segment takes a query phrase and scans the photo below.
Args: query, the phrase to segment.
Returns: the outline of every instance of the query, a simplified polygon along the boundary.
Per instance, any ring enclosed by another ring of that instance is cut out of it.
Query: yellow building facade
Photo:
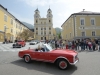
[[[8,12],[7,8],[4,8],[1,4],[0,7],[0,42],[4,42],[6,40],[4,39],[9,40],[13,42],[14,42],[14,41],[17,37],[18,33],[22,32],[24,29],[29,29],[27,27],[16,18],[11,14]]]
[[[47,12],[47,14],[46,18],[41,18],[40,13],[38,9],[35,10],[34,19],[34,29],[35,39],[40,40],[47,40],[54,39],[55,33],[55,31],[53,27],[53,17],[51,9],[49,8]]]
[[[100,13],[95,12],[85,11],[84,10],[78,13],[71,14],[69,18],[63,23],[61,27],[62,27],[62,32],[61,33],[62,39],[72,40],[75,39],[81,39],[90,38],[91,39],[96,38],[100,38],[100,20],[99,22],[100,18]]]

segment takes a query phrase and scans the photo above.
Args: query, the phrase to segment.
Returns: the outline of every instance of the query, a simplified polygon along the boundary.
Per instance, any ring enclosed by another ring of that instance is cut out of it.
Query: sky
[[[34,12],[38,7],[38,9],[40,12],[41,19],[42,18],[46,18],[47,12],[47,11],[49,8],[49,6],[52,11],[53,17],[53,26],[54,28],[57,27],[61,28],[61,26],[68,18],[71,14],[79,12],[83,10],[84,9],[86,10],[84,11],[100,12],[100,0],[0,0],[0,4],[6,8],[7,8],[8,11],[14,16],[21,21],[26,22],[30,24],[34,25]]]

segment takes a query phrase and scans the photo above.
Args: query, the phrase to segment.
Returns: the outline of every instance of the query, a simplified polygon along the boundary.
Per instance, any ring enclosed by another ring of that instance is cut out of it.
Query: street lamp
[[[10,28],[6,28],[6,27],[5,25],[4,32],[4,44],[7,40],[6,37],[6,30]]]

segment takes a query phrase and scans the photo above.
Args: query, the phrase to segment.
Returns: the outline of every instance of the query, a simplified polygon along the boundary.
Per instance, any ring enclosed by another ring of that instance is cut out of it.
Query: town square
[[[100,60],[100,10],[98,9],[99,5],[99,0],[96,1],[92,0],[94,1],[86,0],[88,1],[78,0],[74,1],[70,0],[71,1],[63,0],[54,0],[56,1],[50,0],[14,0],[16,1],[11,0],[7,1],[5,0],[1,0],[0,3],[0,75],[100,75],[100,70],[99,72],[100,66],[99,64]]]

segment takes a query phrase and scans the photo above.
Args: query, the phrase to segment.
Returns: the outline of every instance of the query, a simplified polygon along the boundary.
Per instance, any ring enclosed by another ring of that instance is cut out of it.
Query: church
[[[40,40],[47,40],[54,39],[53,34],[54,36],[53,31],[53,17],[52,12],[50,8],[47,10],[47,13],[46,18],[41,18],[40,14],[40,10],[39,12],[38,7],[35,11],[34,16],[34,31],[35,39]]]

